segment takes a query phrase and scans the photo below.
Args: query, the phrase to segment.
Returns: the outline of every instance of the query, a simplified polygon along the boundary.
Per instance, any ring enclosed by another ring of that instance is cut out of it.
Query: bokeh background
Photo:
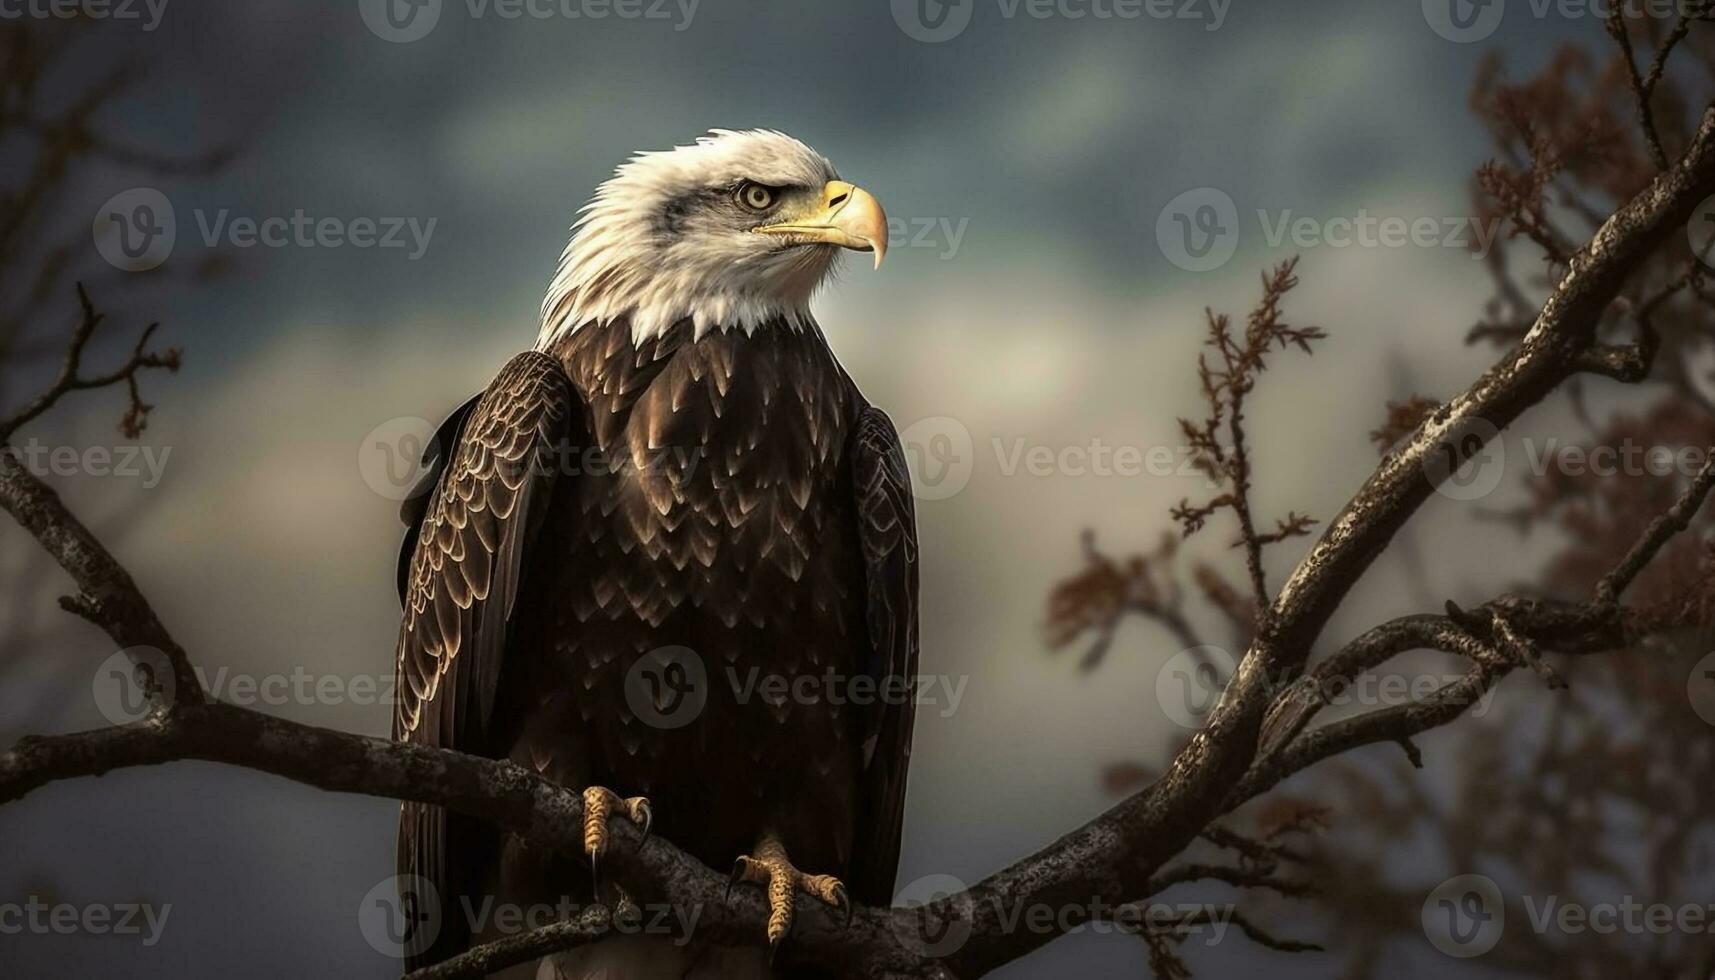
[[[128,142],[189,152],[233,143],[233,163],[205,177],[91,167],[57,205],[114,331],[95,357],[118,357],[130,330],[159,319],[162,341],[186,348],[182,372],[145,379],[155,412],[140,442],[165,460],[158,479],[73,472],[53,481],[115,548],[184,644],[210,673],[391,678],[399,526],[373,441],[449,411],[535,336],[539,302],[577,206],[627,154],[686,142],[711,127],[776,127],[810,142],[882,201],[904,231],[879,274],[854,261],[816,304],[832,346],[871,399],[918,436],[919,463],[933,462],[952,434],[960,487],[922,499],[924,671],[967,682],[956,712],[920,712],[900,882],[939,873],[972,882],[1111,806],[1100,771],[1120,759],[1159,764],[1183,736],[1154,693],[1173,638],[1142,623],[1127,626],[1102,672],[1082,674],[1043,642],[1044,597],[1081,564],[1079,532],[1093,527],[1114,551],[1149,546],[1172,527],[1167,508],[1208,488],[1186,470],[1128,475],[1012,469],[1015,451],[1180,447],[1176,418],[1202,413],[1194,370],[1207,305],[1242,316],[1259,294],[1258,272],[1295,253],[1303,256],[1288,316],[1331,333],[1313,357],[1281,355],[1254,395],[1258,511],[1330,517],[1377,461],[1370,437],[1387,398],[1458,391],[1495,356],[1461,343],[1491,285],[1464,248],[1274,245],[1257,217],[1470,216],[1470,174],[1490,151],[1465,99],[1481,58],[1497,49],[1523,74],[1566,38],[1602,44],[1600,19],[1513,5],[1496,31],[1469,43],[1442,36],[1420,3],[1174,0],[1171,16],[1102,17],[1108,0],[1073,1],[1044,19],[1001,2],[663,4],[657,17],[519,16],[445,0],[432,31],[403,42],[367,25],[358,0],[169,0],[155,28],[117,21],[84,31],[62,71],[74,78],[131,57],[150,73],[102,122]],[[398,969],[360,934],[356,907],[392,870],[395,803],[322,793],[264,775],[190,763],[49,787],[0,812],[0,897],[42,892],[75,902],[170,901],[170,922],[154,948],[120,937],[0,935],[0,960],[13,976],[392,976]],[[91,686],[112,646],[53,606],[67,583],[10,524],[0,528],[0,737],[103,724]],[[1387,616],[1485,598],[1530,573],[1552,542],[1504,533],[1440,497],[1427,505],[1326,633],[1330,645]],[[302,212],[313,218],[434,221],[426,249],[208,246],[198,223]],[[113,195],[141,186],[161,191],[176,214],[177,243],[159,270],[129,274],[104,263],[86,230]],[[1209,272],[1181,269],[1156,233],[1165,206],[1199,187],[1226,193],[1239,215],[1235,254]],[[1006,978],[1145,974],[1143,947],[1125,936],[1075,935],[1001,971]],[[1340,955],[1262,952],[1234,934],[1216,947],[1185,949],[1202,975],[1330,976]],[[82,396],[25,433],[47,446],[119,446],[120,393]],[[386,735],[386,706],[296,702],[267,708],[315,724]],[[1480,961],[1454,960],[1407,934],[1396,952],[1396,976],[1488,976]],[[10,365],[3,393],[14,404],[52,376],[49,353]],[[1424,738],[1428,793],[1461,764],[1453,740]],[[1227,526],[1188,541],[1187,552],[1233,571]],[[1431,882],[1466,870],[1426,847],[1397,857]],[[1535,681],[1513,676],[1492,711],[1534,711]],[[1551,436],[1569,423],[1558,402],[1531,413],[1515,431]],[[923,41],[923,12],[970,20],[947,41]],[[1273,549],[1269,571],[1277,583],[1309,542]],[[69,328],[75,308],[69,293],[45,330]]]

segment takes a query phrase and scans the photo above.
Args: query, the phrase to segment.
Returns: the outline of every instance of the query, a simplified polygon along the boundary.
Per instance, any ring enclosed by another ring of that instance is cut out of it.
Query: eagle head
[[[887,247],[887,219],[878,201],[863,189],[840,180],[830,161],[803,143],[780,132],[715,130],[690,145],[635,155],[602,184],[580,214],[544,304],[540,346],[546,347],[568,331],[627,317],[634,339],[659,335],[680,320],[692,320],[697,336],[710,330],[753,329],[773,321],[800,328],[808,322],[808,300],[830,271],[839,248],[873,252],[878,268]]]

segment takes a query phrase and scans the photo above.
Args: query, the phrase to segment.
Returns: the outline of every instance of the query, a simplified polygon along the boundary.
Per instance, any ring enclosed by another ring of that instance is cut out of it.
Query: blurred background
[[[1088,567],[1082,532],[1119,557],[1180,536],[1168,508],[1212,493],[1187,460],[1177,420],[1205,414],[1195,369],[1209,307],[1241,317],[1260,297],[1259,272],[1302,255],[1286,317],[1329,331],[1312,356],[1277,354],[1251,398],[1256,508],[1266,524],[1292,510],[1327,522],[1375,465],[1387,401],[1459,392],[1499,355],[1465,337],[1497,290],[1471,174],[1500,151],[1470,97],[1490,57],[1519,79],[1550,70],[1563,43],[1611,56],[1598,11],[1494,2],[1466,29],[1444,3],[1060,0],[861,3],[435,0],[420,8],[345,0],[178,0],[77,24],[20,1],[2,5],[8,85],[0,152],[11,216],[36,209],[5,255],[2,402],[16,406],[48,384],[76,314],[75,279],[108,315],[91,360],[120,359],[147,322],[185,353],[181,372],[144,378],[150,424],[135,441],[115,431],[124,393],[104,390],[71,401],[14,440],[126,564],[220,695],[314,724],[385,736],[395,636],[400,456],[536,334],[538,306],[578,205],[630,153],[687,142],[711,127],[781,129],[809,142],[884,203],[897,228],[882,272],[852,261],[815,307],[833,348],[865,391],[904,431],[920,481],[923,671],[964,687],[919,711],[900,885],[941,874],[970,883],[1094,817],[1186,739],[1163,678],[1185,638],[1141,616],[1120,623],[1100,664],[1079,665],[1085,638],[1047,629],[1050,592]],[[1478,717],[1421,739],[1425,769],[1414,772],[1396,746],[1375,746],[1288,782],[1278,793],[1333,808],[1314,841],[1330,895],[1301,901],[1207,889],[1184,899],[1239,904],[1282,935],[1328,947],[1295,955],[1257,948],[1238,934],[1189,937],[1180,950],[1197,975],[1496,977],[1632,967],[1646,975],[1706,977],[1710,937],[1533,929],[1525,902],[1708,902],[1712,854],[1695,799],[1661,791],[1707,777],[1714,710],[1699,716],[1693,664],[1710,646],[1691,628],[1647,690],[1660,710],[1609,697],[1601,735],[1550,740],[1559,703],[1527,672],[1510,676]],[[0,811],[0,900],[171,905],[157,943],[121,936],[0,934],[0,962],[14,976],[392,976],[399,970],[359,929],[359,903],[393,872],[395,802],[323,793],[255,772],[184,764],[50,786]],[[1669,349],[1681,374],[1649,394],[1590,383],[1579,401],[1557,395],[1513,427],[1489,488],[1428,503],[1325,632],[1326,651],[1382,619],[1543,582],[1579,534],[1515,516],[1544,500],[1534,462],[1670,395],[1696,411],[1674,432],[1701,439],[1711,360],[1701,335]],[[0,526],[0,738],[103,725],[104,638],[54,605],[69,582],[10,522]],[[1439,883],[1472,872],[1498,881],[1509,913],[1497,946],[1481,957],[1448,956],[1419,919]],[[1084,932],[999,971],[1007,978],[1146,975],[1146,949],[1131,936]],[[86,127],[102,136],[44,156],[22,99],[63,118],[92,87],[107,93]],[[1244,580],[1221,519],[1180,545],[1175,567]],[[1201,640],[1238,654],[1223,613],[1188,593],[1183,614]],[[1615,755],[1624,732],[1664,734],[1679,756]],[[313,231],[259,243],[244,223],[299,216]],[[1361,231],[1386,217],[1436,229],[1403,243]],[[1279,584],[1313,537],[1270,549],[1269,578]],[[1450,676],[1460,664],[1428,655],[1406,676]],[[157,232],[140,252],[124,223],[142,214]],[[1521,249],[1520,276],[1538,296],[1541,260]],[[1501,792],[1511,767],[1526,801]]]

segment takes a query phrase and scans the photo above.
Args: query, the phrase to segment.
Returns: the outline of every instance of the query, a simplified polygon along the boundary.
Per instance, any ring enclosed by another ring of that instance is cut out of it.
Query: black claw
[[[844,886],[842,884],[835,887],[836,901],[835,908],[843,913],[843,927],[849,928],[853,917],[854,907]]]
[[[745,866],[745,859],[742,857],[736,860],[727,885],[724,901],[729,904],[734,886],[742,879]]]
[[[590,855],[592,887],[593,896],[596,903],[600,904],[600,892],[598,868],[599,860],[599,852]]]
[[[643,820],[641,832],[636,848],[640,851],[649,836],[652,823],[652,809],[646,801],[640,807],[642,814]]]
[[[768,962],[769,967],[772,968],[779,948],[784,942],[786,937],[782,936],[780,940],[776,942],[770,943]]]

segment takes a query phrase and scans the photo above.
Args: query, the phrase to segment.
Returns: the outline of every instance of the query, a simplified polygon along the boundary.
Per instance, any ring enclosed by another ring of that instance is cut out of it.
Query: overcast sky
[[[1487,144],[1465,101],[1478,60],[1497,47],[1528,71],[1559,38],[1601,43],[1600,21],[1513,5],[1496,31],[1456,29],[1428,3],[1093,0],[833,3],[642,0],[640,7],[576,1],[443,0],[402,29],[357,0],[172,0],[85,41],[65,77],[87,77],[122,54],[144,59],[155,73],[107,124],[148,145],[187,150],[238,137],[242,155],[214,179],[144,179],[117,169],[88,173],[66,203],[66,228],[86,227],[121,193],[158,192],[173,217],[173,244],[156,274],[116,272],[91,243],[81,259],[126,302],[115,324],[162,320],[162,339],[187,349],[182,373],[147,380],[156,411],[129,474],[54,476],[71,501],[107,532],[170,626],[211,677],[391,678],[398,523],[372,440],[441,417],[535,337],[537,308],[577,206],[629,153],[687,142],[711,127],[776,127],[808,141],[885,204],[899,231],[882,272],[852,261],[816,308],[834,349],[862,387],[935,461],[939,435],[960,447],[952,479],[922,500],[924,672],[963,684],[960,700],[920,712],[900,883],[937,873],[972,881],[1111,806],[1097,771],[1120,758],[1157,762],[1180,733],[1153,696],[1172,639],[1140,626],[1126,630],[1107,668],[1090,677],[1046,653],[1039,628],[1047,589],[1079,566],[1078,533],[1094,527],[1114,550],[1151,544],[1168,528],[1167,507],[1208,489],[1176,464],[1139,473],[1092,472],[1105,446],[1178,457],[1175,417],[1200,412],[1193,370],[1207,305],[1241,316],[1258,295],[1257,272],[1295,253],[1304,256],[1289,316],[1331,332],[1314,358],[1281,354],[1254,396],[1259,511],[1329,517],[1376,462],[1368,437],[1390,396],[1454,392],[1485,367],[1485,353],[1460,344],[1488,288],[1468,249],[1469,179]],[[1,959],[39,976],[390,976],[398,966],[370,948],[357,924],[359,901],[392,873],[394,803],[324,794],[258,774],[184,765],[52,787],[0,812],[0,896],[44,888],[69,901],[171,903],[161,941],[0,936]],[[52,609],[63,584],[8,527],[0,567],[13,582],[0,614],[34,641],[5,652],[0,735],[100,725],[95,676],[112,649]],[[1388,558],[1328,631],[1330,644],[1385,616],[1482,596],[1530,572],[1534,543],[1499,539],[1438,498],[1401,541],[1431,573]],[[999,976],[1141,975],[1142,949],[1125,938],[1076,936],[1006,969]],[[118,394],[86,396],[32,431],[41,446],[126,448],[113,432]],[[1232,939],[1191,959],[1213,977],[1266,963],[1283,975],[1321,976],[1333,958],[1265,956]],[[385,735],[386,707],[314,701],[267,707],[308,722]],[[232,275],[194,289],[175,276],[218,253],[234,260]],[[1236,572],[1224,525],[1189,546]],[[250,237],[269,218],[288,219],[277,247]],[[1288,544],[1269,563],[1278,582],[1302,549]],[[1435,976],[1481,975],[1431,952]],[[1055,459],[1045,475],[1017,462],[1041,447]],[[1400,242],[1381,220],[1429,222]],[[1552,409],[1523,423],[1552,431]]]

